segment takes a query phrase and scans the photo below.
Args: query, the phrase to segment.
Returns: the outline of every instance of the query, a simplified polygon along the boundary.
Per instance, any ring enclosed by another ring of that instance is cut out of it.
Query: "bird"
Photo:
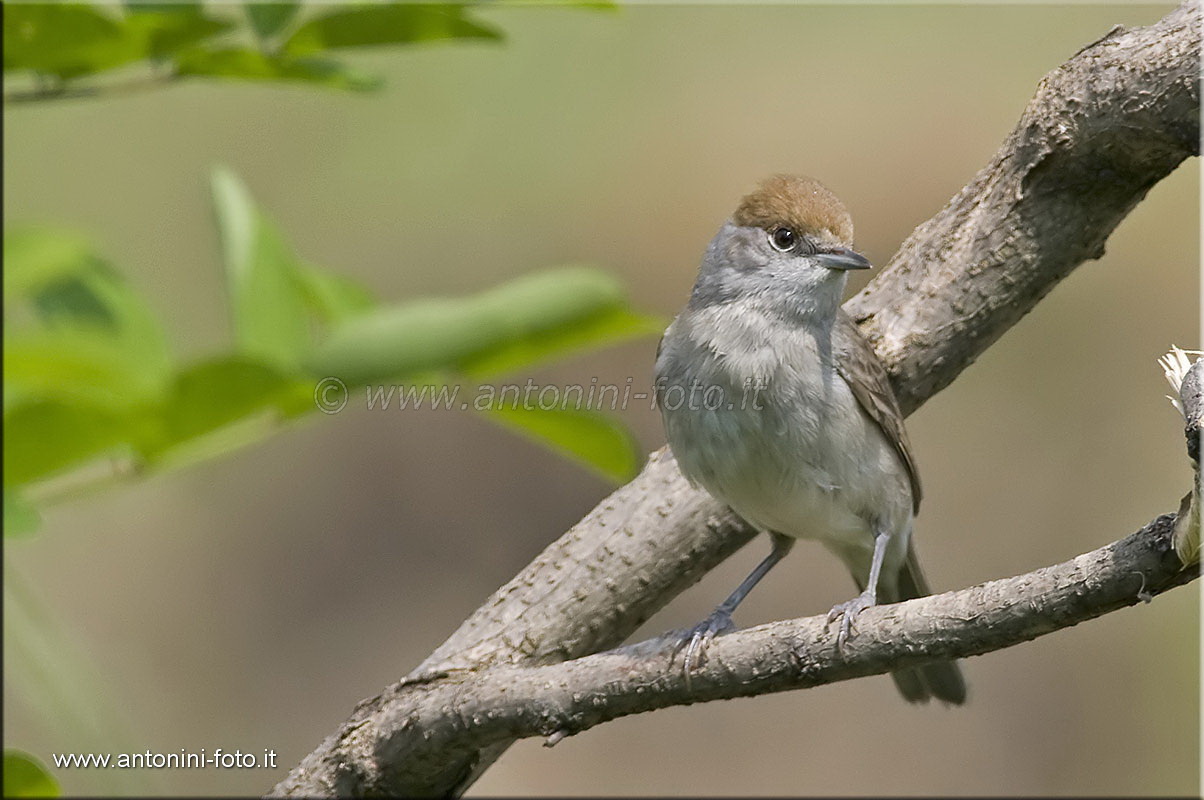
[[[713,638],[733,628],[732,613],[752,589],[801,539],[818,540],[848,567],[861,593],[830,608],[828,624],[839,621],[836,644],[843,651],[861,611],[877,604],[897,602],[930,594],[911,536],[923,492],[903,417],[883,364],[841,305],[849,271],[870,268],[870,262],[853,248],[853,222],[847,208],[830,189],[811,177],[779,174],[767,178],[742,199],[708,245],[687,304],[666,329],[656,353],[653,395],[661,413],[669,447],[683,475],[771,539],[772,551],[712,614],[681,637],[687,681]],[[963,704],[967,688],[958,664],[945,660],[894,671],[891,675],[905,699],[915,702],[936,698],[950,704]]]

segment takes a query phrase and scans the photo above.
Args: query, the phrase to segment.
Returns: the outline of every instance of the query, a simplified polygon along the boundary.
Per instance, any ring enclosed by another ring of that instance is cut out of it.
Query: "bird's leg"
[[[685,647],[684,667],[687,685],[691,670],[697,665],[701,665],[704,651],[714,637],[733,628],[732,614],[738,606],[765,575],[788,554],[794,543],[794,538],[771,532],[772,550],[754,569],[726,600],[722,603],[703,621],[685,633],[673,653],[674,658]]]
[[[855,618],[864,610],[876,604],[879,577],[886,552],[892,537],[890,533],[878,531],[875,536],[874,545],[869,576],[865,589],[855,598],[833,606],[828,615],[828,623],[841,618],[840,628],[837,639],[838,648],[843,648],[849,636]]]

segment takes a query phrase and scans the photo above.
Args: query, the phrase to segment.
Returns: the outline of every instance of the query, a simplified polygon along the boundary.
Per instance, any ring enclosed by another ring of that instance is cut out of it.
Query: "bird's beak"
[[[871,267],[871,263],[862,255],[852,250],[845,248],[840,248],[829,251],[819,253],[812,258],[828,269],[848,270],[861,269],[867,269]]]

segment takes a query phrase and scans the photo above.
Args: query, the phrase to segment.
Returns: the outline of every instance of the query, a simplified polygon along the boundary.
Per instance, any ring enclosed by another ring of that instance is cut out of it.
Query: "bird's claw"
[[[854,621],[861,612],[875,604],[875,597],[868,592],[864,592],[853,599],[835,605],[829,612],[827,619],[829,624],[840,617],[841,621],[837,637],[837,648],[843,650],[852,630]]]
[[[705,651],[716,635],[729,631],[735,626],[730,612],[718,609],[697,625],[685,632],[673,651],[671,663],[684,648],[683,668],[686,685],[689,691],[691,680],[691,672],[705,663]]]

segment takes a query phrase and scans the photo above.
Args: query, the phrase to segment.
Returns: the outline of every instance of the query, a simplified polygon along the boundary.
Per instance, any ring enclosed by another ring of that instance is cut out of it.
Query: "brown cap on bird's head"
[[[790,228],[800,235],[805,235],[821,241],[833,241],[847,247],[851,245],[853,238],[853,226],[851,217],[842,202],[824,185],[808,176],[775,175],[761,182],[757,189],[743,198],[733,216],[733,220],[738,226],[759,227],[770,232],[780,227]]]

